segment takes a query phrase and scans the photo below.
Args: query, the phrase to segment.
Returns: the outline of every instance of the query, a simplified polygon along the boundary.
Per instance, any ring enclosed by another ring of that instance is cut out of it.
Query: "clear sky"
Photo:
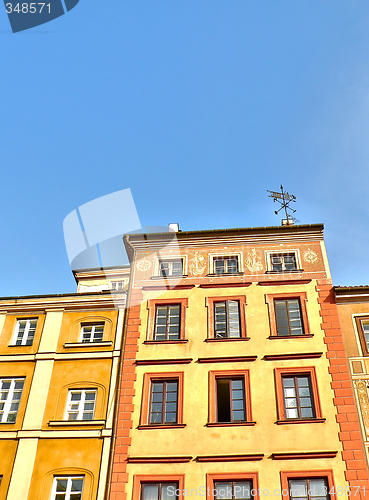
[[[267,196],[267,189],[277,190],[281,183],[297,197],[296,216],[302,224],[323,222],[334,285],[369,284],[368,248],[369,136],[369,2],[365,0],[81,0],[72,11],[50,23],[22,33],[12,34],[4,8],[0,6],[0,208],[0,296],[74,292],[75,286],[64,245],[62,223],[67,214],[84,203],[117,190],[131,188],[142,225],[163,225],[178,221],[182,230],[279,225],[281,218],[274,215],[275,204]]]

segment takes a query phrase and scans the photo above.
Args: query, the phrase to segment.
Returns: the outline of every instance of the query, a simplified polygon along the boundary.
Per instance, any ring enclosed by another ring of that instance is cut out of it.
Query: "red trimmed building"
[[[115,438],[110,463],[109,500],[169,500],[183,496],[207,496],[209,500],[259,500],[265,497],[286,500],[336,500],[348,491],[356,500],[369,497],[368,474],[360,432],[360,427],[323,237],[323,225],[309,225],[150,234],[124,237],[131,264],[129,310],[126,319],[115,424]]]

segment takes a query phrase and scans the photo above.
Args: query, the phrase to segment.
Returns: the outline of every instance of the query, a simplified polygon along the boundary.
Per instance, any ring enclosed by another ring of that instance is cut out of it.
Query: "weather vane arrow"
[[[291,225],[295,222],[299,222],[287,212],[289,210],[293,213],[297,212],[288,205],[292,202],[296,202],[296,198],[294,195],[290,194],[286,191],[284,191],[282,184],[280,187],[281,191],[282,192],[278,192],[267,190],[270,194],[269,197],[273,198],[273,202],[277,202],[281,205],[279,209],[275,211],[276,216],[283,208],[286,216],[286,225]],[[283,220],[282,223],[283,225]]]

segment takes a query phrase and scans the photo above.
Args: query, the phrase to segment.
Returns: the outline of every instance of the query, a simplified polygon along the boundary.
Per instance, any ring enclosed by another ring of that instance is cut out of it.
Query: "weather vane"
[[[274,201],[280,203],[281,207],[275,211],[276,216],[283,208],[285,211],[286,219],[282,221],[282,225],[291,225],[295,222],[299,222],[293,217],[288,212],[289,209],[293,214],[297,211],[292,209],[289,205],[292,202],[296,202],[296,197],[283,190],[283,186],[281,184],[280,188],[282,192],[277,192],[266,190],[270,193],[269,197],[272,197]]]

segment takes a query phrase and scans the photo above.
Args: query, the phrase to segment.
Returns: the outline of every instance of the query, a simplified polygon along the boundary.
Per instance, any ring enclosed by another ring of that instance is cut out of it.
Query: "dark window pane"
[[[215,259],[214,262],[214,270],[216,274],[221,274],[225,273],[225,263],[224,259]]]
[[[175,500],[176,496],[175,492],[178,488],[178,484],[176,483],[163,483],[162,486],[161,491],[162,495],[160,500]]]
[[[231,422],[231,409],[230,394],[229,379],[217,379],[216,383],[217,397],[217,418],[218,422]]]
[[[251,482],[235,482],[234,485],[234,498],[237,500],[248,500],[252,498],[251,495],[252,486]]]
[[[83,484],[83,479],[74,479],[73,478],[72,483],[71,491],[75,492],[76,491],[81,492]]]
[[[67,488],[67,479],[58,479],[57,482],[57,486],[56,491],[59,492],[65,492]]]
[[[232,487],[232,483],[228,482],[216,482],[214,485],[216,492],[216,496],[217,500],[231,500],[232,498],[232,492],[233,488]]]
[[[146,484],[142,485],[142,500],[159,500],[159,485],[157,484]]]

